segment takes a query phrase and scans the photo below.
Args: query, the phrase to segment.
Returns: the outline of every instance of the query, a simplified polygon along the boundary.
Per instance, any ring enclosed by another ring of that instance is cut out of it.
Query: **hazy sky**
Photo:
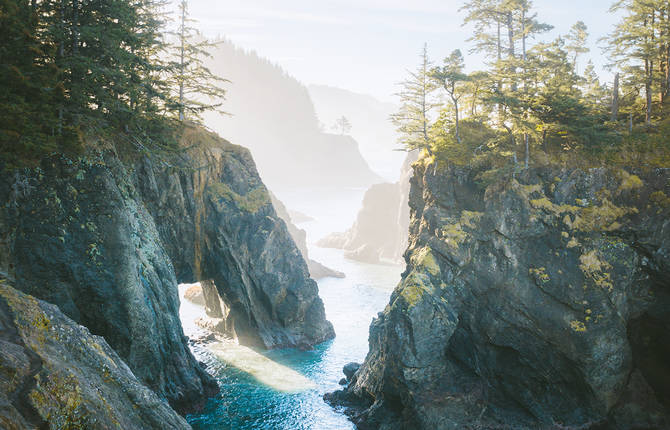
[[[428,43],[429,53],[433,60],[439,60],[458,47],[466,54],[466,62],[469,70],[482,67],[481,58],[467,53],[469,46],[466,42],[472,29],[461,27],[463,16],[458,10],[465,0],[199,0],[189,0],[192,17],[199,21],[198,26],[206,36],[225,36],[241,47],[254,50],[278,64],[305,84],[326,84],[373,95],[382,100],[393,101],[398,82],[404,78],[406,69],[415,67],[418,61],[418,54],[424,42]],[[608,33],[617,19],[607,11],[613,0],[535,0],[535,9],[542,21],[552,24],[555,28],[546,38],[553,38],[566,33],[574,22],[581,20],[589,26],[591,51],[588,55],[599,67],[606,63],[597,40]]]

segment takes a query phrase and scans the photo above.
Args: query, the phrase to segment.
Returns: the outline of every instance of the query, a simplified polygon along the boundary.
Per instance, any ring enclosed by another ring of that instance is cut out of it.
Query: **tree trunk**
[[[514,60],[515,56],[514,26],[513,17],[513,13],[508,11],[507,16],[508,39],[509,45],[508,56],[509,60]],[[514,76],[516,71],[513,63],[510,67],[510,77],[512,81],[511,84],[512,91],[517,91],[517,84]]]
[[[616,122],[618,118],[619,104],[619,81],[620,77],[619,73],[616,73],[614,79],[612,94],[611,119],[612,122]]]

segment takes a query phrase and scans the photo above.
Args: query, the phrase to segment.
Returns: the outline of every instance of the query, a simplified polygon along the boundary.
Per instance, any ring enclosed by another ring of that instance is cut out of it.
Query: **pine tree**
[[[201,39],[195,28],[189,26],[193,21],[189,17],[187,0],[182,0],[179,5],[180,19],[178,33],[178,43],[176,47],[175,76],[178,92],[176,99],[176,108],[179,120],[183,121],[188,118],[194,121],[200,121],[202,113],[209,110],[216,110],[222,105],[222,101],[225,96],[225,91],[221,85],[227,80],[213,74],[204,64],[203,59],[211,56],[208,51],[216,44]]]
[[[464,60],[460,50],[454,50],[449,56],[444,59],[443,66],[432,69],[429,76],[436,81],[447,93],[450,98],[454,108],[454,135],[458,143],[461,143],[461,138],[459,130],[459,101],[464,94],[465,84],[468,79],[468,75],[463,72],[464,66]]]
[[[401,104],[399,111],[390,117],[400,134],[400,141],[407,150],[424,149],[432,154],[430,130],[430,115],[436,105],[431,99],[431,95],[435,88],[434,81],[429,77],[432,66],[427,54],[427,45],[424,45],[420,56],[421,60],[420,64],[415,72],[410,72],[409,78],[401,83],[402,87],[401,91],[397,94],[400,98]]]
[[[609,51],[615,59],[626,66],[631,76],[632,80],[641,82],[644,86],[645,94],[645,121],[647,125],[651,124],[653,112],[653,95],[657,73],[658,64],[663,62],[663,53],[659,48],[659,36],[664,25],[662,20],[657,19],[660,11],[667,11],[667,1],[651,0],[619,0],[611,8],[612,12],[623,10],[626,14],[609,37]],[[660,47],[664,42],[660,40]]]
[[[4,41],[0,44],[0,90],[3,94],[0,100],[0,160],[12,166],[35,162],[46,153],[58,149],[60,141],[56,135],[57,117],[53,105],[60,96],[61,88],[58,84],[57,69],[52,61],[54,46],[43,37],[43,28],[39,18],[44,12],[44,5],[26,0],[0,0],[0,32]]]
[[[565,47],[566,50],[572,58],[573,65],[577,70],[577,62],[579,55],[590,52],[586,44],[589,35],[587,27],[583,21],[577,21],[571,28],[570,32],[564,37],[567,43]]]

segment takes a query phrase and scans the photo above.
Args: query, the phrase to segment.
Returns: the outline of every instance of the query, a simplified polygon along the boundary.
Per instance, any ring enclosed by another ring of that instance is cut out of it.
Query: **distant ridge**
[[[214,51],[209,65],[213,72],[230,80],[224,110],[232,115],[227,116],[214,113],[205,115],[206,124],[234,143],[247,147],[251,150],[263,180],[271,189],[327,187],[357,187],[366,188],[372,184],[384,181],[369,166],[359,151],[358,144],[352,137],[327,133],[320,129],[316,113],[307,88],[281,68],[253,52],[242,49],[224,40]]]

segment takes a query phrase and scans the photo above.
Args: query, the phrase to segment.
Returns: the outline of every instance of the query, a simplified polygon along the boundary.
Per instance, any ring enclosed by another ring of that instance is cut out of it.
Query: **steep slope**
[[[29,294],[56,305],[70,318],[106,340],[128,364],[138,378],[180,410],[187,410],[216,391],[215,382],[199,365],[191,354],[184,339],[178,314],[177,283],[170,259],[164,249],[152,218],[129,180],[128,170],[113,152],[108,151],[74,161],[58,155],[44,161],[40,167],[11,177],[6,173],[0,185],[0,200],[2,204],[0,223],[4,246],[1,253],[7,258],[1,269],[16,278],[16,287]]]
[[[213,72],[232,81],[227,88],[226,109],[234,115],[206,114],[207,125],[233,141],[251,150],[263,180],[270,189],[324,187],[365,187],[383,180],[372,171],[359,152],[358,145],[351,137],[322,133],[309,94],[305,87],[279,67],[251,52],[245,51],[225,41],[212,52],[213,56],[209,64]]]
[[[218,390],[215,382],[201,367],[190,352],[179,321],[177,282],[213,281],[226,305],[229,332],[245,343],[271,347],[300,345],[309,346],[335,336],[326,319],[315,281],[309,278],[306,264],[281,221],[276,216],[268,194],[257,173],[249,152],[198,128],[187,126],[182,137],[182,151],[153,158],[140,157],[131,149],[121,151],[123,159],[106,142],[98,142],[99,150],[92,144],[88,154],[74,161],[58,154],[44,161],[39,168],[0,174],[0,270],[15,279],[17,289],[58,306],[65,315],[106,340],[139,379],[180,411],[192,411]]]
[[[503,176],[484,188],[474,168],[437,168],[420,161],[412,181],[410,243],[406,256],[408,266],[387,307],[370,326],[370,353],[346,392],[327,396],[332,401],[355,401],[364,410],[352,411],[361,428],[484,429],[591,428],[626,429],[635,428],[667,428],[670,403],[670,352],[667,347],[670,322],[670,170],[630,171],[618,169],[562,169],[549,166],[533,168],[514,177]]]
[[[345,232],[333,233],[319,240],[316,245],[326,248],[344,249],[346,257],[354,260],[371,263],[388,262],[400,262],[407,245],[408,230],[410,217],[408,204],[410,181],[413,172],[411,165],[417,158],[416,151],[407,155],[402,167],[399,182],[391,184],[386,183],[373,185],[366,191],[361,208],[354,223],[350,229]]]
[[[89,334],[88,330],[63,315],[57,307],[15,290],[7,279],[0,275],[0,427],[9,430],[18,430],[38,428],[135,429],[191,429],[186,421],[171,409],[168,404],[139,382],[128,367],[103,338]]]
[[[212,133],[188,127],[181,142],[187,149],[166,166],[145,158],[137,165],[133,179],[158,228],[159,234],[174,265],[178,282],[212,281],[224,305],[226,333],[237,338],[244,344],[272,348],[292,346],[310,346],[334,337],[332,325],[327,321],[316,283],[309,276],[306,263],[288,232],[285,224],[275,213],[268,191],[259,177],[248,149],[228,143]]]

